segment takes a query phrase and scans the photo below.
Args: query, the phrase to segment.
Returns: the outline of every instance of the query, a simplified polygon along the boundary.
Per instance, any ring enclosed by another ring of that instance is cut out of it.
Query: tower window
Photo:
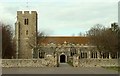
[[[25,19],[24,22],[25,25],[28,25],[28,19]]]
[[[28,25],[28,20],[27,18],[26,24]]]
[[[26,32],[26,35],[28,35],[28,29]]]

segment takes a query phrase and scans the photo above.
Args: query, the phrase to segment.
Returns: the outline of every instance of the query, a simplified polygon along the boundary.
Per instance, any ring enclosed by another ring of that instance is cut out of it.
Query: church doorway
[[[66,61],[66,57],[63,53],[61,56],[60,54],[60,63],[65,63]]]

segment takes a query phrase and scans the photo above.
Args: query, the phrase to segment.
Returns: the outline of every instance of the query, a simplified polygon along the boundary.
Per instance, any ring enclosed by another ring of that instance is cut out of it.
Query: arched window
[[[70,50],[71,56],[75,55],[76,53],[76,48],[75,47],[71,47]]]
[[[97,58],[97,52],[92,52],[91,54],[91,58]]]
[[[81,52],[80,58],[87,58],[87,53],[85,52]]]
[[[39,58],[44,58],[45,52],[42,50],[40,50],[39,53]]]
[[[25,19],[24,22],[25,25],[28,25],[29,22],[28,19]]]
[[[24,23],[26,26],[26,19],[24,19]]]
[[[114,59],[118,58],[117,57],[117,52],[112,52],[111,54],[111,58]]]

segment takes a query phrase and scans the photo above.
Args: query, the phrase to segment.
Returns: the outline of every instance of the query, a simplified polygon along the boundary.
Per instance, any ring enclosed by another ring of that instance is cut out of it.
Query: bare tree
[[[82,36],[83,36],[83,33],[81,32],[77,35]]]
[[[13,39],[13,33],[11,29],[10,25],[7,25],[0,23],[0,25],[2,28],[2,58],[5,59],[10,59],[14,57],[15,57],[15,49]]]
[[[120,53],[120,28],[119,26],[118,37],[118,50]]]
[[[47,34],[46,36],[44,32],[38,32],[37,37],[37,43],[38,45],[40,40],[42,42],[47,36]]]
[[[102,31],[102,27],[103,28],[101,25],[100,27],[98,23],[97,25],[96,25],[93,27],[87,32],[89,34],[87,34],[91,42],[91,44],[96,45],[100,50],[99,46],[100,48],[101,39],[100,39]]]
[[[41,48],[39,44],[39,40],[40,41],[44,40],[46,36],[45,36],[44,32],[37,32],[37,35],[33,34],[30,38],[29,36],[29,40],[27,41],[30,48],[33,49],[33,57],[35,58],[39,57],[38,56],[39,51],[42,51],[40,50]],[[36,39],[35,37],[36,35]],[[36,42],[35,43],[35,41],[36,41]]]
[[[37,32],[37,35],[33,34],[31,34],[33,35],[29,37],[28,41],[27,41],[31,49],[36,48],[40,45],[39,44],[38,42],[43,40],[43,38],[44,40],[46,36],[45,36],[44,32]],[[36,38],[35,37],[36,35]],[[35,41],[36,40],[36,43]]]
[[[0,60],[2,57],[2,26],[0,26],[0,49],[1,47],[0,52]]]
[[[111,28],[106,28],[103,26],[99,24],[96,25],[89,30],[87,36],[88,34],[88,38],[89,37],[92,44],[97,46],[97,48],[101,51],[108,51],[115,52],[119,50],[117,49],[118,43],[118,34],[110,29]]]

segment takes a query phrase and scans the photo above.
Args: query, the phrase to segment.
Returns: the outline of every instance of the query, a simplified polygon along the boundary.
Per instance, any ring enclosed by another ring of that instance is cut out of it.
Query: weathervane
[[[28,8],[28,0],[27,0],[26,4],[26,8]]]

